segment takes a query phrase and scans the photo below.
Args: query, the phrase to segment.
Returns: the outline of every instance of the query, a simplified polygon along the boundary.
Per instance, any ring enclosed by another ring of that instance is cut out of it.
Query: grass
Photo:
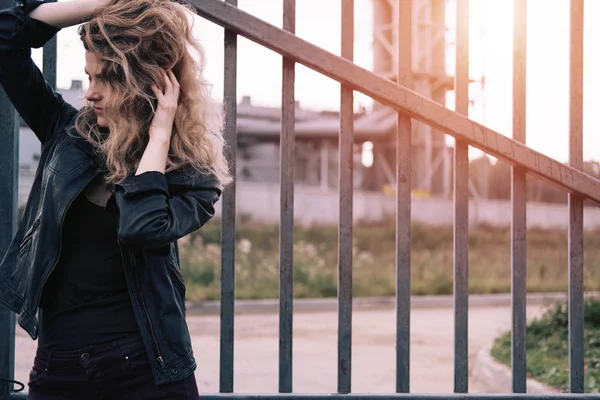
[[[263,224],[242,219],[236,228],[236,299],[277,298],[279,277],[279,226]],[[306,228],[296,227],[294,234],[294,297],[335,297],[337,293],[337,226],[313,226]],[[357,224],[354,229],[353,248],[353,296],[392,296],[395,292],[395,227],[391,224]],[[412,225],[411,284],[413,295],[451,294],[453,289],[453,231],[451,226],[444,227],[416,224]],[[469,291],[474,294],[502,293],[510,291],[510,230],[479,225],[469,230]],[[220,270],[221,258],[219,221],[214,220],[198,231],[180,241],[180,249],[182,272],[186,281],[188,300],[194,302],[218,299],[220,294]],[[568,258],[567,231],[530,229],[527,238],[527,284],[529,292],[565,291],[567,287],[567,264]],[[600,286],[600,271],[593,267],[600,262],[600,235],[585,233],[584,271],[587,290],[597,290]]]
[[[564,392],[569,392],[568,351],[568,315],[566,303],[559,303],[548,309],[541,317],[528,324],[526,334],[527,374],[535,379]],[[584,389],[586,393],[598,393],[600,389],[600,300],[592,299],[586,301],[584,307]],[[501,362],[510,366],[511,358],[511,336],[509,331],[496,339],[491,355]]]

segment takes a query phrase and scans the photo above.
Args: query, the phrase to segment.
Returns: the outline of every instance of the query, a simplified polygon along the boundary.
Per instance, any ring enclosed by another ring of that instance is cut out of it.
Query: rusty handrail
[[[571,192],[579,194],[600,204],[600,181],[582,172],[543,154],[447,108],[405,87],[358,66],[315,45],[220,0],[191,0],[199,15],[207,19],[278,53],[369,96],[379,102],[404,113],[416,119],[469,144],[489,154],[515,165],[520,166],[540,177],[557,184]]]

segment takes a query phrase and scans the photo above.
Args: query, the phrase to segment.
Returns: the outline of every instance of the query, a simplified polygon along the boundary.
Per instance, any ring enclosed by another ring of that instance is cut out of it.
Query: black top
[[[126,284],[121,254],[117,240],[117,230],[118,218],[117,214],[93,203],[81,194],[70,207],[65,218],[63,226],[61,255],[55,268],[48,279],[43,290],[40,305],[42,309],[41,330],[39,338],[39,347],[51,350],[70,350],[114,340],[129,334],[139,332]]]

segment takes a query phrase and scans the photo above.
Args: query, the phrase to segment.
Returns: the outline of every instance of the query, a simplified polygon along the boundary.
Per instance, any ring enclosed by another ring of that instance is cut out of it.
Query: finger
[[[170,69],[169,74],[170,78],[173,84],[173,95],[174,101],[178,103],[179,102],[180,86],[180,85],[174,73]]]
[[[171,90],[173,86],[166,72],[163,71],[163,75],[165,84],[165,94],[166,94]]]
[[[155,95],[158,100],[161,101],[164,96],[163,95],[156,85],[153,84],[151,87],[151,89]]]
[[[173,84],[172,96],[174,101],[177,102],[178,102],[179,99],[180,87],[179,83],[178,83],[176,78],[173,73],[171,73],[171,77]]]
[[[170,69],[168,72],[167,70],[167,79],[168,77],[170,83],[168,95],[176,99],[178,97],[179,93],[179,86],[176,78],[174,74]]]
[[[151,87],[151,89],[156,96],[159,97],[159,96],[162,97],[163,95],[162,91],[154,84],[152,84]]]
[[[168,73],[172,83],[175,88],[179,88],[179,83],[175,75],[172,70],[169,70]]]

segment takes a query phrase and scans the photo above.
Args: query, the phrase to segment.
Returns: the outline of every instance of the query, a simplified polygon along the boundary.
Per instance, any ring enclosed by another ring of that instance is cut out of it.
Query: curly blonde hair
[[[194,8],[166,0],[111,0],[101,12],[79,28],[78,32],[86,50],[96,55],[102,62],[101,80],[106,86],[108,94],[104,100],[104,112],[108,125],[105,129],[98,125],[92,104],[86,105],[76,119],[75,128],[78,134],[93,144],[97,152],[104,158],[108,172],[106,182],[115,184],[125,179],[138,165],[148,140],[148,133],[157,101],[151,89],[152,83],[160,88],[164,86],[163,71],[172,70],[181,86],[179,104],[175,116],[166,170],[170,171],[185,166],[193,166],[198,171],[207,171],[215,175],[224,186],[231,181],[224,149],[222,108],[210,95],[211,86],[203,76],[204,64],[204,50],[192,36]],[[187,46],[197,51],[198,60],[194,59]]]

